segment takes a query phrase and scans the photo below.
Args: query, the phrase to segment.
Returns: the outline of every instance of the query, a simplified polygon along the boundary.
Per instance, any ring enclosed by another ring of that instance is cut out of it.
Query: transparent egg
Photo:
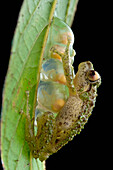
[[[38,108],[39,108],[45,111],[58,112],[64,105],[69,96],[69,91],[67,86],[65,85],[60,84],[55,82],[47,81],[49,82],[40,81],[38,89],[37,99],[38,103]]]
[[[48,59],[42,66],[41,74],[40,76],[42,81],[53,81],[58,82],[62,84],[66,84],[66,79],[64,75],[63,64],[57,59]]]
[[[70,68],[74,61],[74,59],[75,51],[73,50],[74,36],[72,31],[68,25],[58,18],[54,17],[51,24],[44,54],[43,59],[42,67],[40,75],[40,82],[38,88],[37,99],[38,103],[37,110],[38,113],[40,109],[41,110],[44,112],[49,111],[55,113],[59,112],[60,110],[64,105],[69,96],[69,90],[66,84],[66,78],[64,74],[64,70],[62,60],[62,55],[66,55],[65,51],[67,46],[68,48],[69,46],[69,62]],[[52,51],[51,49],[56,49]]]
[[[56,17],[54,17],[52,22],[51,25],[49,33],[46,47],[44,55],[44,62],[45,60],[45,59],[53,57],[51,58],[59,58],[57,59],[61,60],[61,57],[57,55],[52,54],[50,51],[51,47],[54,47],[58,51],[63,54],[65,52],[66,46],[68,42],[69,39],[70,43],[70,56],[76,55],[74,54],[73,53],[73,47],[74,39],[74,35],[71,29],[68,25],[58,18]]]

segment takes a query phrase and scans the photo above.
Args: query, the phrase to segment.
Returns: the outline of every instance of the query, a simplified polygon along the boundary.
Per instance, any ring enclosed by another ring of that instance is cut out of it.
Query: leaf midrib
[[[44,52],[45,47],[46,45],[47,39],[49,32],[51,21],[53,17],[57,1],[58,0],[54,0],[53,2],[53,6],[52,4],[49,20],[49,23],[45,34],[43,43],[41,52],[40,57],[41,58],[39,66],[39,71],[41,68],[41,64]],[[18,80],[15,86],[16,87],[17,87],[19,83],[23,73],[25,67],[30,55],[30,51],[31,52],[33,48],[35,43],[39,37],[40,33],[36,38],[30,50],[29,51],[29,52],[23,65],[23,68],[21,72]],[[19,120],[16,125],[16,127],[15,132],[10,141],[10,145],[11,143],[11,142],[13,139],[16,133],[16,130],[18,126]],[[15,93],[14,92],[11,98],[10,97],[9,104],[11,101],[14,97]],[[8,159],[8,155],[10,148],[11,147],[9,147],[7,155],[7,161]],[[5,124],[7,123],[7,115],[6,117]],[[30,165],[30,170],[32,170],[32,165]],[[6,137],[6,135],[4,132],[4,137]],[[19,156],[19,158],[22,152],[22,149],[21,151],[21,152]],[[7,110],[8,111],[10,107],[8,107]],[[38,82],[37,84],[37,89],[38,87]],[[24,144],[23,144],[22,148],[23,148]],[[21,116],[19,119],[20,121]],[[45,28],[47,26],[46,24]],[[35,94],[36,96],[36,91]]]

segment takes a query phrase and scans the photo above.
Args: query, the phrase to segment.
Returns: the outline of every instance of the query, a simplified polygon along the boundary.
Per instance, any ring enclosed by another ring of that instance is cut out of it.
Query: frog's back
[[[75,135],[80,133],[82,129],[83,129],[85,124],[87,123],[88,119],[92,112],[93,107],[94,109],[97,93],[97,87],[92,85],[91,84],[90,90],[87,92],[81,94],[78,94],[74,96],[70,96],[65,105],[61,110],[56,119],[57,135],[55,143],[55,149],[58,150],[69,141],[72,140]],[[87,93],[87,96],[86,94]]]
[[[68,130],[73,127],[76,121],[77,121],[80,114],[82,110],[81,111],[83,103],[83,101],[78,97],[80,96],[76,95],[74,96],[70,96],[65,105],[65,107],[63,107],[58,116],[56,121],[58,129],[58,131],[62,130],[66,131],[64,130]]]

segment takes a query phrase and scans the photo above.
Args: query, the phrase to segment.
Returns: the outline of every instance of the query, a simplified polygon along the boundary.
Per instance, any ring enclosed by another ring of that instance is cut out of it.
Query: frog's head
[[[92,85],[96,85],[97,87],[99,86],[101,82],[101,78],[99,74],[94,70],[93,65],[90,61],[88,61],[80,63],[78,67],[78,71],[75,77],[74,81],[75,87],[77,90],[78,91],[88,91],[91,86]]]

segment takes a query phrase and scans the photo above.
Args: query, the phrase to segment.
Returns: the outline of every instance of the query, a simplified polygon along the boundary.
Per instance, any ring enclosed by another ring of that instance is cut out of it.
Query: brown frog
[[[80,133],[86,123],[87,123],[88,119],[92,112],[93,107],[94,109],[97,93],[97,89],[101,83],[101,78],[99,74],[95,71],[91,62],[90,61],[86,61],[79,64],[78,71],[72,83],[70,95],[66,102],[57,115],[53,113],[49,112],[45,112],[37,117],[37,133],[38,134],[34,135],[34,130],[31,124],[31,119],[30,121],[29,113],[27,113],[26,120],[26,139],[29,145],[31,151],[34,158],[38,158],[42,161],[46,160],[50,155],[56,152],[69,141],[72,140],[75,135]],[[67,79],[68,75],[67,73],[66,77],[66,81],[70,81],[70,79]],[[70,83],[68,83],[69,85],[68,87],[70,88]],[[65,71],[65,66],[64,69]],[[68,72],[67,70],[66,73]]]

